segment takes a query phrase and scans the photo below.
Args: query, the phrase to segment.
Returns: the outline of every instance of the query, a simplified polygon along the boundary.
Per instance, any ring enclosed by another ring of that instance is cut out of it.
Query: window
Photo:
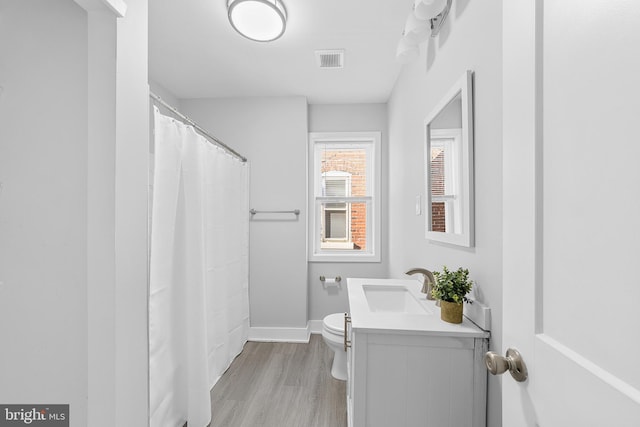
[[[322,248],[338,248],[342,247],[337,243],[344,243],[343,248],[348,248],[351,241],[351,217],[349,204],[344,202],[339,202],[335,203],[326,203],[321,218],[322,223],[321,228],[322,232],[321,245]],[[322,177],[323,195],[330,197],[343,198],[351,196],[351,173],[331,170],[322,173]]]
[[[309,210],[310,214],[309,229],[309,260],[314,261],[347,262],[380,261],[379,239],[380,231],[379,199],[380,191],[380,160],[378,155],[380,143],[380,132],[350,133],[311,133],[309,156],[310,191]]]
[[[462,167],[459,163],[460,155],[461,133],[459,129],[431,129],[430,155],[431,213],[431,231],[459,233],[462,225],[460,188],[462,179],[460,175]]]

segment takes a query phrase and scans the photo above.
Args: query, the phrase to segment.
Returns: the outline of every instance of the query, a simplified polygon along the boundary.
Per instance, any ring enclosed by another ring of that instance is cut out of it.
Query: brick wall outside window
[[[345,172],[351,175],[351,183],[350,196],[355,197],[366,196],[366,153],[364,149],[350,150],[327,150],[323,152],[321,168],[322,173],[333,171]],[[350,238],[354,245],[354,249],[366,250],[366,203],[351,203],[351,234]]]

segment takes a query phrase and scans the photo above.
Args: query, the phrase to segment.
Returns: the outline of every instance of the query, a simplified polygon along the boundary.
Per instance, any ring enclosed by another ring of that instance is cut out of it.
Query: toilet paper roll
[[[334,278],[327,278],[324,276],[320,276],[319,279],[323,284],[324,285],[330,285],[337,286],[341,281],[341,276],[337,276]]]

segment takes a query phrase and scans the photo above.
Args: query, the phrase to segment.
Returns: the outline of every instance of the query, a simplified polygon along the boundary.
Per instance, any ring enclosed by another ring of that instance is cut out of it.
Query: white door
[[[519,350],[528,366],[529,379],[519,384],[507,374],[501,377],[503,402],[503,427],[533,426],[560,427],[640,426],[640,2],[633,0],[504,0],[503,5],[504,194],[503,265],[504,306],[503,319],[503,353],[509,346]]]

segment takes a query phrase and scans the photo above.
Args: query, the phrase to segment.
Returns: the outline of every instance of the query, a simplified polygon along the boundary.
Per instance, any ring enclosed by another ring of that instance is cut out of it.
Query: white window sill
[[[363,253],[350,253],[343,251],[324,251],[321,253],[310,254],[308,262],[330,262],[334,263],[345,262],[355,263],[360,262],[380,262],[381,260],[379,254]]]
[[[323,242],[322,243],[322,250],[353,250],[354,247],[353,242],[337,241],[325,241]]]

